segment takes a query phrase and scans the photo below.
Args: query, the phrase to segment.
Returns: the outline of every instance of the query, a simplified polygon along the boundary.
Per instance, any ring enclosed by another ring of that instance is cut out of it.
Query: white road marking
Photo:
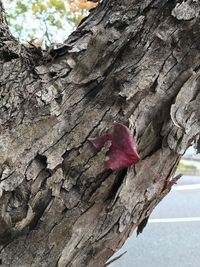
[[[190,184],[188,185],[176,185],[172,187],[172,190],[191,190],[200,189],[200,184]]]
[[[198,222],[200,221],[200,217],[187,217],[183,218],[167,218],[153,219],[149,219],[149,221],[147,222],[152,223],[167,223],[182,222],[196,222],[194,221]]]

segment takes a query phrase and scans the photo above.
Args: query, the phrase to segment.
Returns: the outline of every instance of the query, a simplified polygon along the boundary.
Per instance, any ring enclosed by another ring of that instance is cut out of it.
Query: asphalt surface
[[[131,238],[129,238],[120,251],[115,254],[114,257],[121,254],[125,251],[128,252],[120,258],[108,266],[111,267],[189,267],[200,267],[200,187],[200,177],[196,176],[197,177],[182,177],[178,184],[163,200],[154,211],[151,216],[148,224],[141,235],[140,234],[137,238],[134,233]]]

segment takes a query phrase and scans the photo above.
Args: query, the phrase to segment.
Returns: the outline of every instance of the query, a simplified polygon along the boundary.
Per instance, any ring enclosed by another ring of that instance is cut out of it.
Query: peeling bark
[[[178,1],[156,0],[128,1],[106,0],[100,3],[61,46],[47,51],[25,48],[9,32],[2,4],[0,3],[0,172],[0,230],[1,258],[3,266],[89,266],[101,267],[123,244],[139,225],[139,233],[152,210],[169,191],[177,180],[173,178],[178,162],[185,151],[195,139],[199,145],[200,123],[199,105],[200,96],[199,79],[200,53],[200,19],[199,15],[200,5],[197,1],[185,1],[184,5]],[[97,152],[88,139],[97,137],[103,131],[111,129],[116,121],[127,125],[134,134],[142,161],[136,165],[124,170],[116,171],[105,170],[106,147]],[[186,7],[191,11],[189,17],[184,16]]]

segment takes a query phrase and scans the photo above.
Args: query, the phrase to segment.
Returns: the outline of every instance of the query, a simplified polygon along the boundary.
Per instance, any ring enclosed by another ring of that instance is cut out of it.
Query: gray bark
[[[199,141],[200,125],[200,85],[199,81],[200,51],[200,5],[198,1],[186,1],[181,4],[177,1],[157,0],[105,0],[97,6],[60,48],[44,51],[24,47],[9,32],[2,5],[0,4],[0,177],[0,237],[2,266],[76,266],[101,267],[138,227],[140,232],[152,210],[169,191],[176,181],[173,177],[180,158],[193,141]],[[116,121],[127,125],[134,134],[142,161],[134,166],[124,170],[111,172],[105,169],[106,148],[97,152],[88,139],[99,136],[102,131],[111,130]]]

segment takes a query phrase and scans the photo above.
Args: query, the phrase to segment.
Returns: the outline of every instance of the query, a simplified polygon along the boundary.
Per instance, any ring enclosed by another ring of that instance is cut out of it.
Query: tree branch
[[[7,29],[8,31],[8,23],[6,17],[5,10],[3,6],[3,4],[0,0],[0,22],[1,26],[0,28],[1,30],[5,29],[3,30]],[[2,31],[1,34],[2,36]]]

